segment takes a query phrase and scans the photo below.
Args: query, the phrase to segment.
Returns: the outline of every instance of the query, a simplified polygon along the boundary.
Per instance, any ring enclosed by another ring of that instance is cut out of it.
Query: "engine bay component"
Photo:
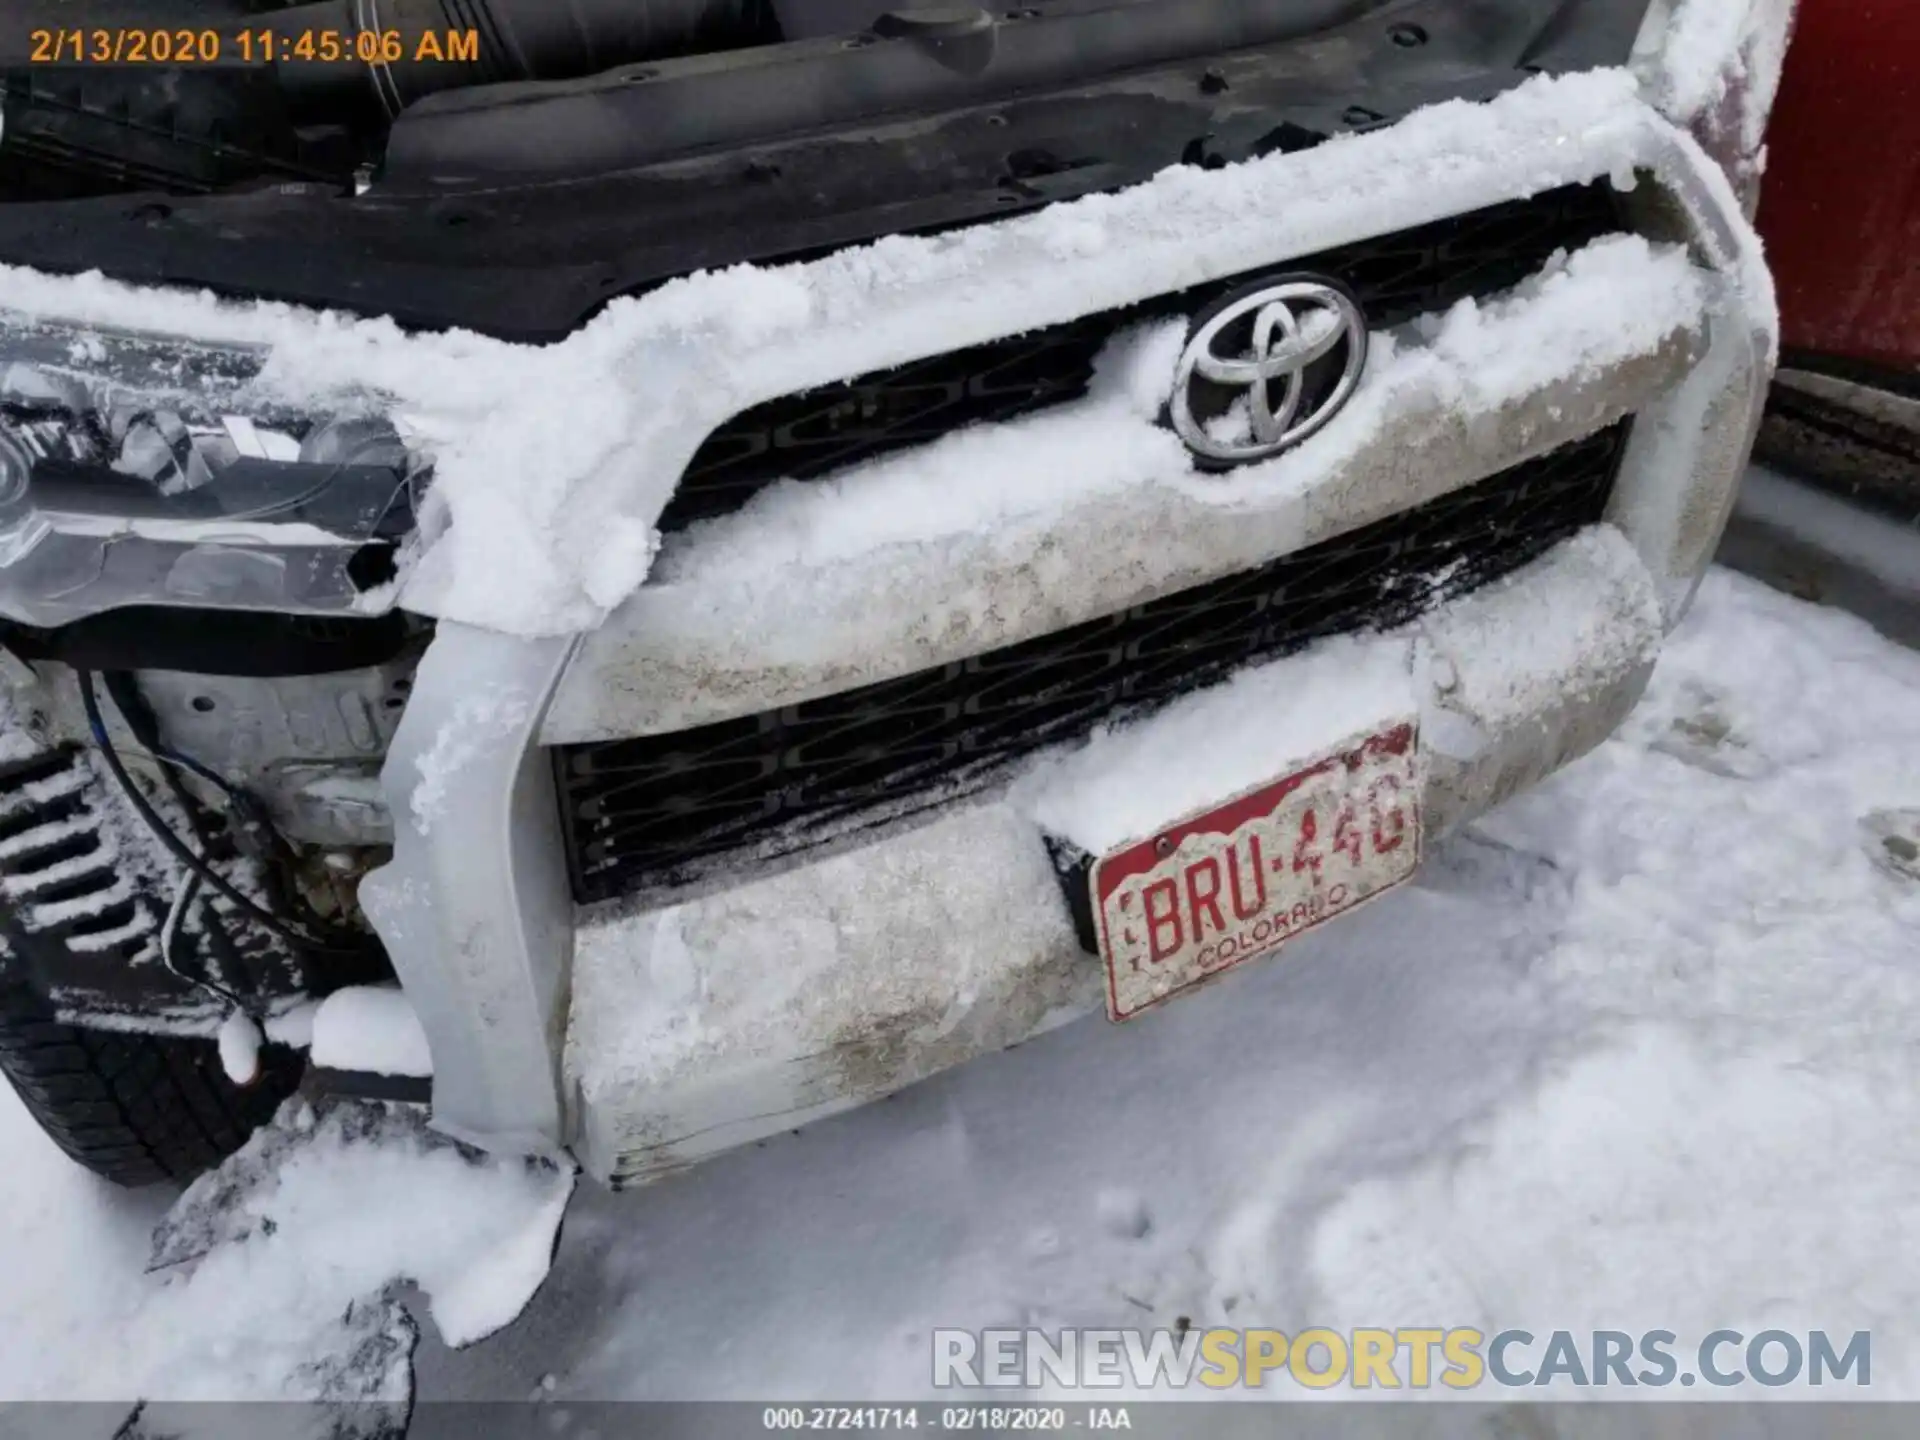
[[[271,72],[148,66],[33,65],[0,72],[0,197],[65,199],[129,191],[193,194],[216,193],[252,180],[346,182],[359,152],[348,131],[336,125],[296,131]]]
[[[784,260],[893,233],[938,230],[1134,184],[1174,164],[1226,165],[1388,123],[1424,102],[1493,96],[1533,75],[1619,64],[1629,55],[1646,0],[1586,0],[1551,21],[1532,0],[1264,0],[1055,0],[995,13],[992,61],[977,74],[950,67],[938,40],[827,33],[865,14],[831,14],[832,0],[787,0],[776,8],[782,27],[807,24],[806,39],[620,66],[579,78],[475,85],[424,96],[386,128],[364,103],[301,121],[297,134],[317,146],[330,123],[354,135],[356,182],[257,185],[218,193],[0,204],[0,260],[56,272],[98,268],[132,283],[172,284],[391,317],[409,328],[463,328],[529,344],[561,340],[608,302],[696,270]],[[8,194],[0,138],[0,200]]]
[[[362,165],[378,164],[387,126],[413,101],[439,91],[470,86],[580,77],[626,63],[732,48],[779,38],[766,0],[570,0],[319,0],[274,8],[222,0],[88,3],[82,0],[31,0],[0,36],[0,199],[62,199],[140,191],[203,195],[261,183],[316,182],[344,191]]]

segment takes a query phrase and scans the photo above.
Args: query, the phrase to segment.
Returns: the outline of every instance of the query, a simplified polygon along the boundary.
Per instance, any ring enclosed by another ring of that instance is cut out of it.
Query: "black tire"
[[[0,975],[0,1068],[44,1131],[66,1155],[109,1181],[126,1186],[188,1181],[237,1150],[297,1086],[301,1069],[298,1055],[276,1046],[262,1050],[260,1076],[251,1086],[238,1087],[227,1078],[213,1040],[88,1030],[59,1022],[45,1002],[25,986]]]

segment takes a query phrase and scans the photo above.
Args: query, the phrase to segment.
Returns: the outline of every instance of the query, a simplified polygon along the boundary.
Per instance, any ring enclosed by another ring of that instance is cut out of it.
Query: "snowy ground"
[[[7,1222],[0,1248],[0,1399],[156,1400],[300,1397],[404,1405],[415,1322],[391,1282],[405,1276],[431,1297],[421,1314],[453,1341],[487,1334],[514,1316],[545,1272],[573,1177],[540,1164],[476,1160],[426,1131],[412,1112],[333,1104],[322,1115],[296,1100],[233,1161],[180,1197],[159,1189],[129,1193],[95,1180],[52,1149],[8,1089],[0,1097],[0,1214]]]
[[[576,1194],[552,1277],[517,1325],[456,1354],[427,1333],[417,1360],[423,1397],[903,1396],[925,1392],[930,1327],[1010,1324],[1473,1325],[1485,1328],[1872,1329],[1874,1395],[1920,1392],[1920,880],[1900,874],[1867,819],[1920,804],[1920,659],[1853,620],[1716,571],[1625,733],[1548,785],[1438,848],[1416,886],[1132,1026],[1083,1021],[873,1106],[632,1195]],[[166,1195],[116,1193],[71,1169],[0,1095],[0,1395],[262,1393],[289,1375],[319,1389],[300,1346],[340,1347],[340,1308],[405,1270],[454,1334],[478,1334],[525,1290],[564,1198],[565,1178],[512,1166],[470,1166],[403,1126],[358,1146],[337,1117],[216,1226],[227,1240],[201,1260],[142,1274]],[[396,1333],[385,1309],[359,1316],[356,1344]],[[170,1254],[206,1251],[196,1220]]]

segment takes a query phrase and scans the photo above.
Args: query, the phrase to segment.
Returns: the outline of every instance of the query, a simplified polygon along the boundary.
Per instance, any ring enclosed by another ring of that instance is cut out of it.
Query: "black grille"
[[[1627,432],[1623,424],[1447,496],[1244,573],[1148,602],[1124,612],[987,654],[807,703],[678,733],[560,748],[555,752],[576,898],[590,902],[691,880],[711,861],[743,850],[762,860],[801,849],[846,828],[925,806],[986,782],[1005,762],[1087,732],[1102,720],[1165,702],[1250,663],[1284,655],[1324,636],[1406,623],[1431,606],[1517,568],[1602,516]]]
[[[659,524],[669,530],[738,509],[757,491],[780,478],[809,479],[899,448],[926,443],[965,425],[1006,419],[1082,395],[1099,351],[1122,327],[1159,315],[1193,313],[1225,292],[1261,278],[1256,272],[1124,310],[1109,312],[768,402],[738,415],[711,433],[693,458]],[[1619,227],[1611,186],[1598,184],[1569,187],[1295,261],[1267,273],[1306,270],[1339,278],[1355,292],[1373,328],[1392,326],[1456,303],[1510,288],[1540,269],[1557,249],[1574,249]]]

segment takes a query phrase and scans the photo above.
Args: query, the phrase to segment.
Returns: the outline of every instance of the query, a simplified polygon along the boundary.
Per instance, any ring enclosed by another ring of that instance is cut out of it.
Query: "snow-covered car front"
[[[544,346],[19,269],[3,272],[6,330],[42,347],[34,378],[115,385],[104,356],[149,342],[236,359],[228,387],[191,414],[104,396],[66,407],[125,419],[87,433],[102,447],[154,430],[181,468],[285,465],[287,496],[338,515],[206,513],[97,534],[43,502],[48,473],[22,461],[0,607],[15,623],[16,697],[43,734],[121,738],[225,773],[289,839],[354,887],[338,918],[365,917],[427,1042],[435,1124],[486,1148],[573,1152],[602,1179],[633,1182],[868,1099],[1096,1008],[1129,1015],[1180,987],[1119,996],[1101,864],[1266,785],[1390,746],[1398,830],[1374,826],[1380,888],[1409,873],[1420,847],[1598,744],[1628,712],[1709,561],[1746,460],[1777,344],[1771,286],[1743,211],[1785,8],[1592,4],[1522,34],[1498,71],[1449,32],[1450,5],[1363,6],[1302,36],[1186,56],[1132,82],[1144,104],[1177,74],[1220,118],[1174,168],[1119,186],[1058,148],[1025,147],[1009,216],[674,277]],[[152,719],[109,723],[71,681],[85,657],[57,636],[133,605],[389,624],[391,648],[256,692],[196,685],[162,661],[136,671]],[[426,1068],[357,1055],[334,1000],[292,1021],[330,966],[311,953],[279,978],[259,1018],[336,1072]],[[1315,74],[1348,84],[1332,137],[1282,115],[1265,97]],[[867,43],[921,45],[959,71],[994,63],[977,25],[929,37],[906,24]],[[57,588],[10,569],[77,532],[103,560]],[[141,1026],[139,1009],[42,975],[68,1019]],[[950,124],[1029,132],[1046,96],[978,104]],[[1594,63],[1582,24],[1633,41],[1633,65]],[[318,721],[252,724],[239,751],[223,740],[231,708]],[[1414,79],[1362,82],[1395,51],[1432,58]],[[783,160],[757,153],[737,185],[777,180]],[[175,1027],[218,1025],[220,1006],[179,1006]],[[1074,199],[1048,193],[1051,178],[1083,170]]]

